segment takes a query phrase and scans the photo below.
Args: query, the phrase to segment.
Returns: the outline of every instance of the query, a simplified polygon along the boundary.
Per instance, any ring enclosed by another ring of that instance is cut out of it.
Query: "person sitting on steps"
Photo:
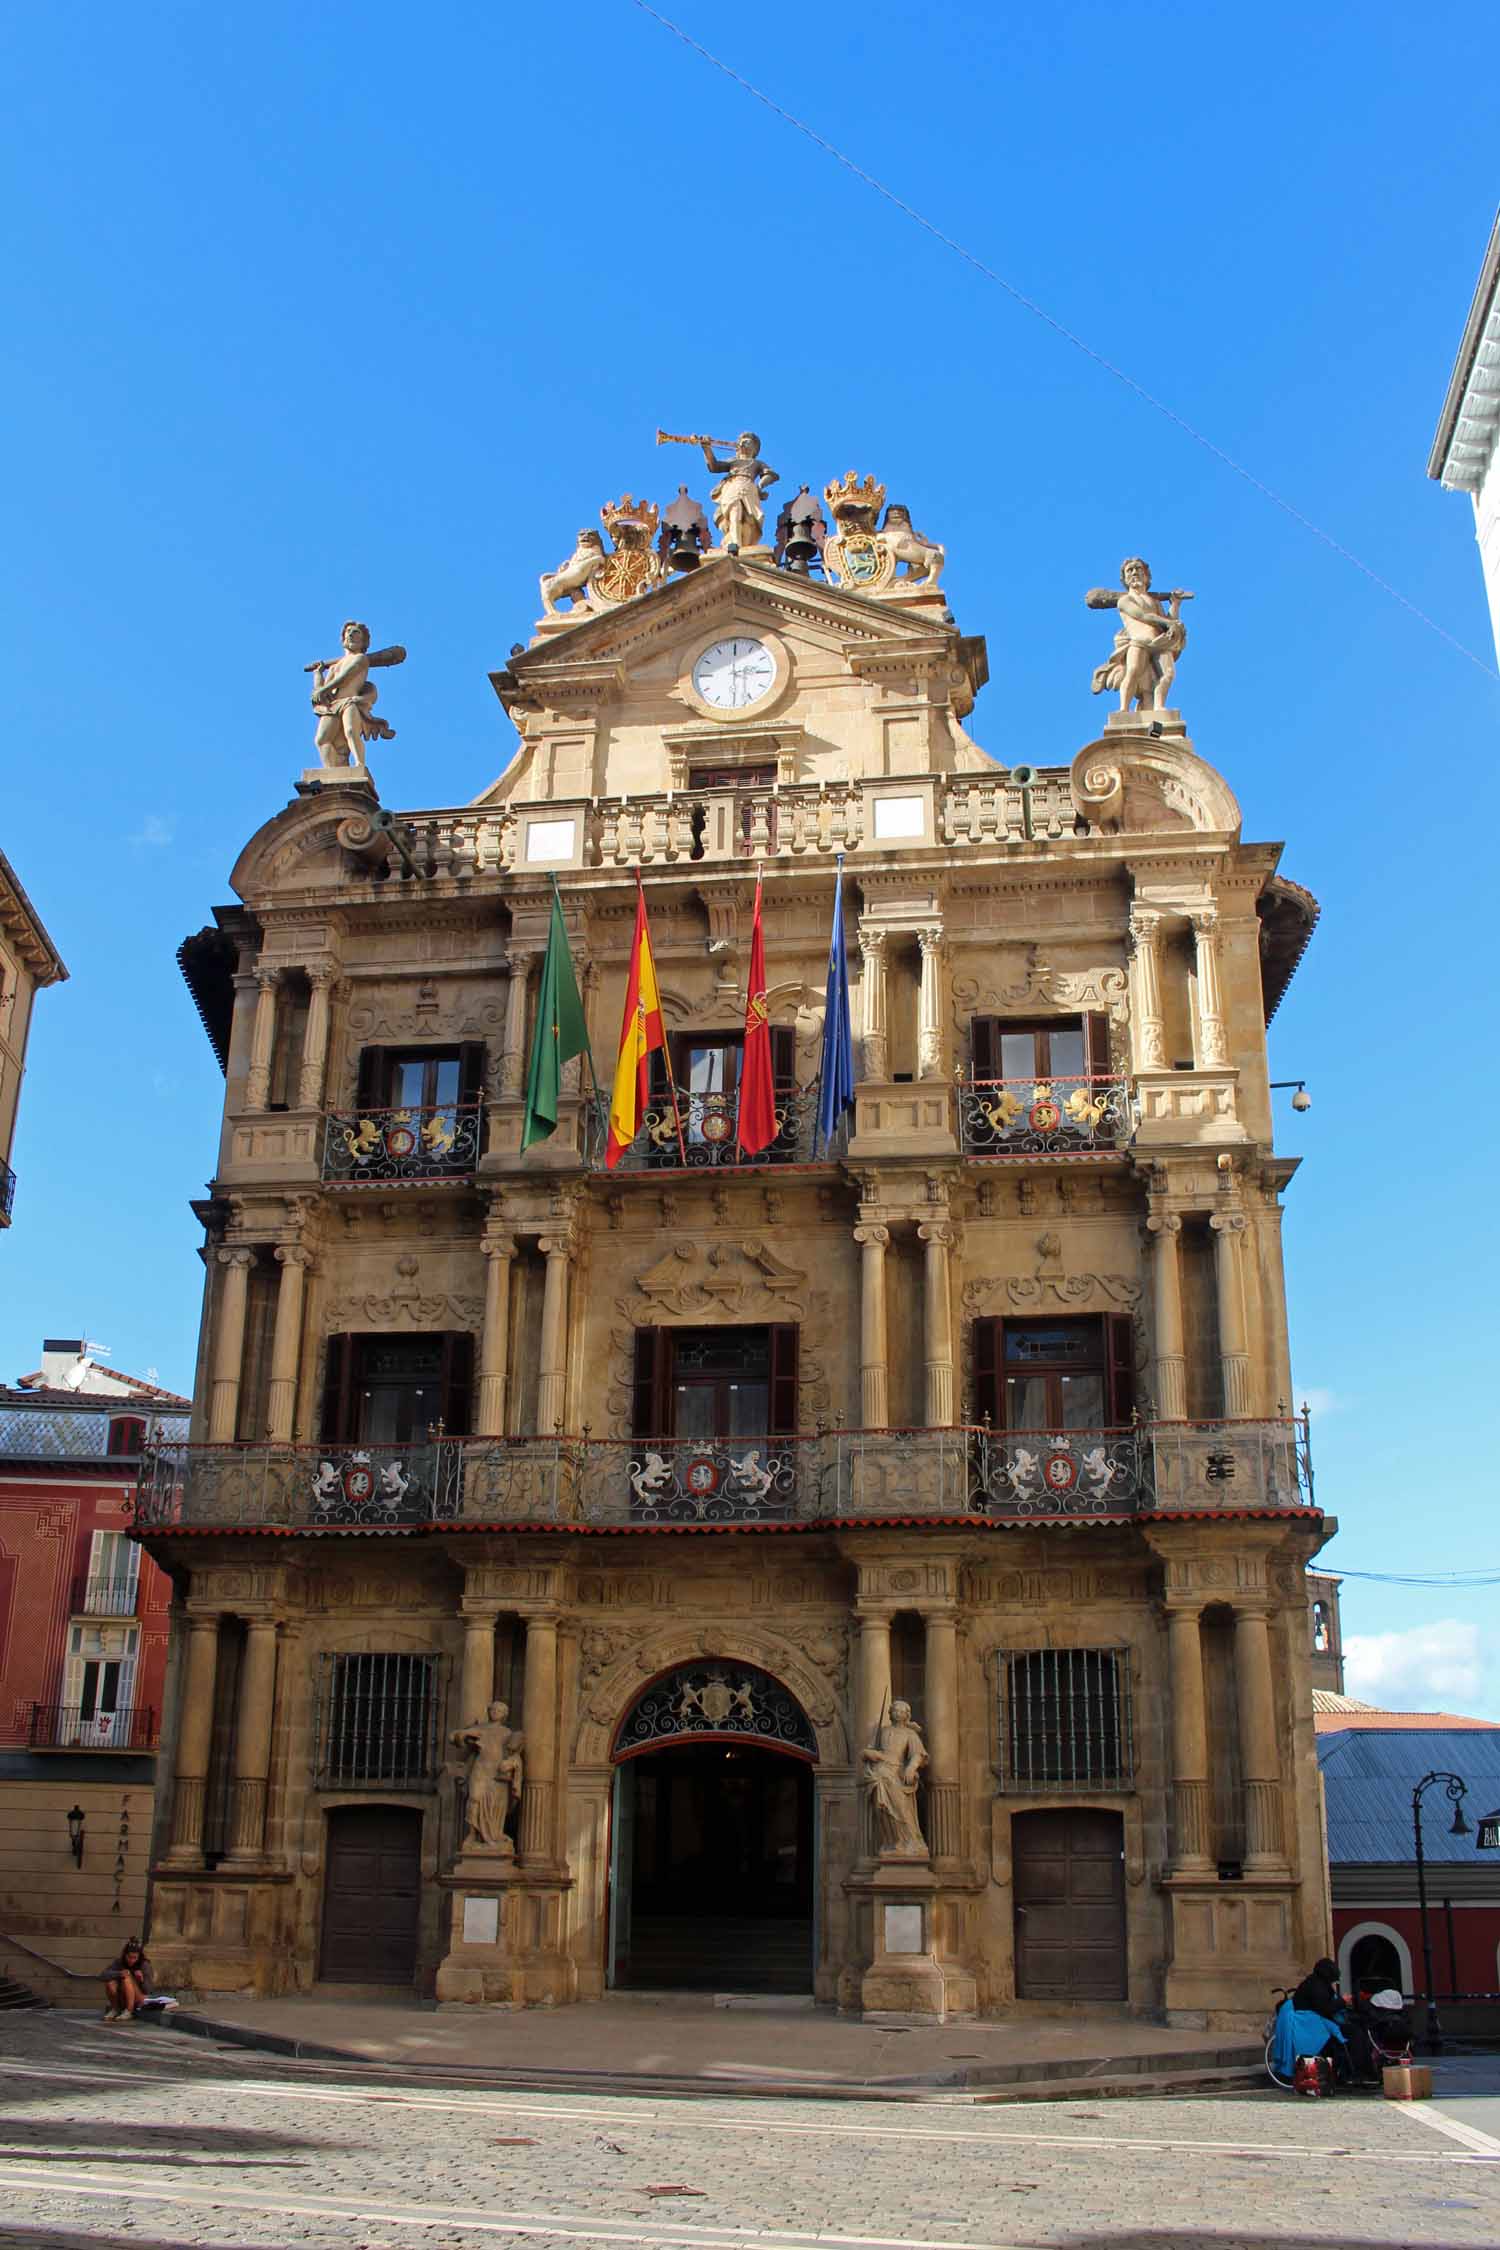
[[[137,1939],[133,1935],[104,1972],[107,2003],[104,2021],[122,2021],[134,2018],[151,1989],[151,1971],[149,1961]]]

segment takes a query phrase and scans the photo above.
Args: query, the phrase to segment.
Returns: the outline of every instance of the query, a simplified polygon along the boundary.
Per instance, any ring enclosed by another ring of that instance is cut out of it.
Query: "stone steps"
[[[46,2008],[51,2004],[36,1994],[28,1987],[8,1977],[0,1976],[0,2010],[37,2010]]]
[[[736,1917],[664,1918],[637,1917],[633,1927],[627,1982],[628,1989],[804,1994],[812,1989],[811,1928],[808,1922]]]

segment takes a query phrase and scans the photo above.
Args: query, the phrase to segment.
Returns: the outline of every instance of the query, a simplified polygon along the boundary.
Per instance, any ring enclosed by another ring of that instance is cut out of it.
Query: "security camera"
[[[1294,1111],[1305,1113],[1312,1107],[1311,1097],[1304,1087],[1299,1087],[1292,1097],[1291,1106]]]

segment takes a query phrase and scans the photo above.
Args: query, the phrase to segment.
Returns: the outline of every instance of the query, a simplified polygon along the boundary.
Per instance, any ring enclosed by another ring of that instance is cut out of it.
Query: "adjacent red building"
[[[78,1977],[92,1977],[119,1939],[142,1926],[145,1868],[167,1645],[171,1583],[128,1534],[130,1500],[145,1445],[186,1434],[189,1402],[156,1384],[98,1366],[80,1339],[48,1339],[39,1369],[0,1391],[0,1879],[0,1922],[6,1971],[55,2000],[79,2001]]]

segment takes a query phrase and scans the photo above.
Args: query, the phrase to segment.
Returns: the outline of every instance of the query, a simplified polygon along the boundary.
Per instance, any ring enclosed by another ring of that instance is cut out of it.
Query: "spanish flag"
[[[758,872],[755,893],[747,993],[743,1056],[738,1105],[737,1136],[738,1148],[744,1155],[756,1156],[773,1142],[777,1134],[762,922],[762,883]]]
[[[613,1082],[606,1152],[606,1167],[613,1170],[638,1134],[648,1101],[650,1052],[667,1047],[643,893],[638,873],[636,918],[622,1021],[619,1051]]]

